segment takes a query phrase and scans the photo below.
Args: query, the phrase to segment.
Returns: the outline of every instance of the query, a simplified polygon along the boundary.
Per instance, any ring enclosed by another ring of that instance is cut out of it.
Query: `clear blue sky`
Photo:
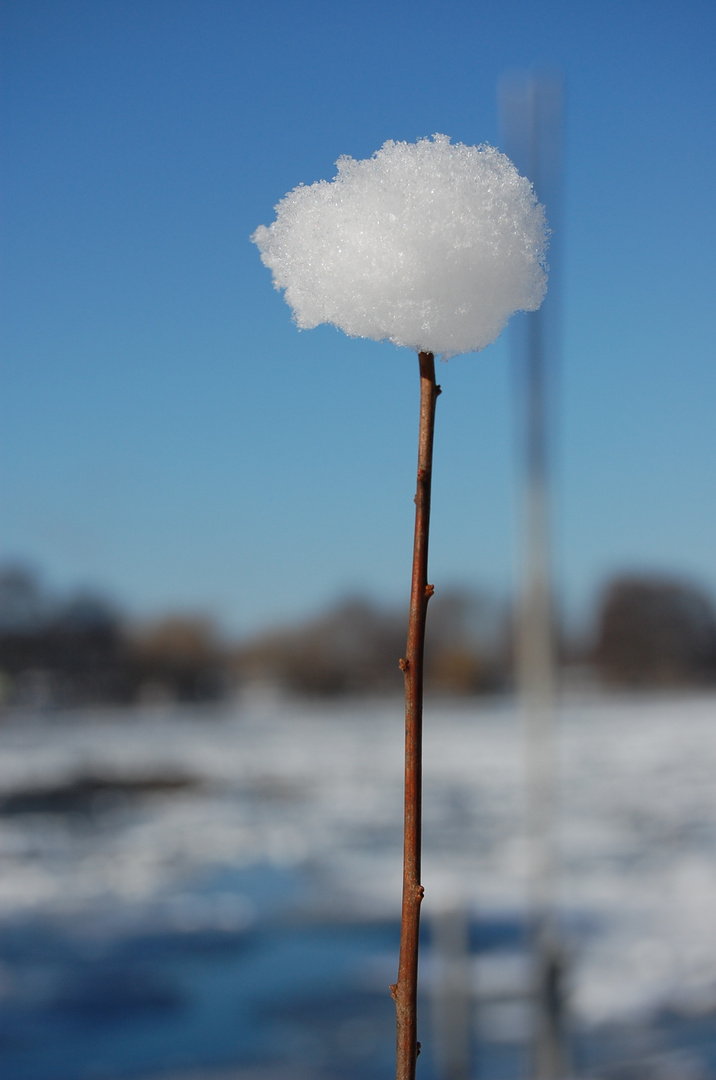
[[[231,632],[246,632],[318,609],[339,594],[358,589],[391,603],[408,599],[416,447],[417,361],[407,349],[347,339],[332,327],[299,333],[248,237],[290,187],[333,176],[338,155],[368,156],[388,138],[411,140],[440,131],[463,143],[498,142],[497,85],[506,71],[544,64],[561,70],[567,87],[563,318],[555,555],[564,604],[579,612],[608,574],[627,566],[684,573],[716,590],[716,367],[714,360],[716,253],[716,8],[711,0],[501,3],[290,0],[2,0],[3,369],[0,397],[2,558],[29,561],[59,590],[85,584],[108,592],[134,613],[198,608],[213,612]],[[518,560],[513,378],[506,340],[482,353],[451,360],[440,372],[431,570],[437,588],[461,581],[508,594]]]

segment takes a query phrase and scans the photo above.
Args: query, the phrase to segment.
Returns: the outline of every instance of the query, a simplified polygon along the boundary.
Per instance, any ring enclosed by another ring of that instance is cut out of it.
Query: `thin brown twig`
[[[427,606],[434,587],[427,582],[427,571],[435,401],[441,389],[435,382],[434,355],[420,351],[420,420],[414,544],[408,636],[406,656],[399,662],[405,678],[405,783],[403,889],[398,980],[390,989],[396,1004],[397,1024],[397,1059],[396,1080],[414,1080],[420,1045],[417,1040],[417,981],[420,908],[424,890],[421,883],[422,725],[423,697],[423,662]]]

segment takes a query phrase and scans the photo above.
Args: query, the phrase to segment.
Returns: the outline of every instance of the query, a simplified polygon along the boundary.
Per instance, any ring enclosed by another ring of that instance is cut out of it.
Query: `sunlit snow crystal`
[[[333,324],[350,334],[450,356],[483,348],[494,341],[516,310],[537,310],[546,291],[545,251],[548,231],[543,211],[528,180],[520,176],[510,160],[491,146],[452,145],[448,136],[437,135],[411,143],[389,141],[369,159],[339,158],[337,178],[295,188],[276,206],[277,216],[271,227],[260,226],[251,238],[259,248],[263,262],[272,271],[275,288],[284,290],[298,327],[308,329],[323,323]]]

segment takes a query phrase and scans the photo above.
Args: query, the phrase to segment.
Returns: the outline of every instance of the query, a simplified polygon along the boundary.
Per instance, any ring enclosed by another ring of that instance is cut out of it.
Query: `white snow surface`
[[[283,291],[299,328],[308,329],[323,323],[333,324],[352,336],[364,337],[448,356],[479,350],[493,342],[516,310],[536,311],[545,296],[547,230],[544,212],[531,186],[504,154],[487,145],[452,144],[448,136],[438,134],[413,143],[389,141],[369,159],[339,158],[335,180],[297,186],[276,205],[277,217],[270,227],[260,226],[250,238],[258,245],[263,263],[272,271],[275,287]]]
[[[270,864],[306,874],[315,889],[307,902],[326,915],[398,916],[401,884],[403,718],[401,701],[309,704],[249,698],[210,718],[188,709],[82,712],[67,716],[7,714],[0,729],[0,796],[51,787],[87,776],[125,779],[170,776],[192,777],[196,785],[107,805],[95,826],[57,814],[5,814],[0,830],[0,919],[33,914],[84,921],[93,913],[164,910],[166,919],[201,918],[192,884],[211,869]],[[590,1023],[641,1015],[663,1006],[703,1012],[716,1005],[716,695],[675,698],[597,698],[563,703],[560,720],[560,912],[572,961],[573,1007]],[[518,914],[525,911],[526,877],[523,744],[518,709],[507,701],[428,702],[425,709],[424,917],[462,903],[476,912]],[[210,917],[239,926],[251,917],[240,895],[213,897]]]

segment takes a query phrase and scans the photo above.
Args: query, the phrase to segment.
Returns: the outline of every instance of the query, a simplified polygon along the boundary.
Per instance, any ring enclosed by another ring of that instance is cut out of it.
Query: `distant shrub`
[[[670,686],[702,684],[716,680],[716,616],[710,597],[697,586],[680,580],[663,577],[630,575],[617,578],[604,590],[598,618],[598,631],[594,659],[604,680],[615,685],[630,686]]]

